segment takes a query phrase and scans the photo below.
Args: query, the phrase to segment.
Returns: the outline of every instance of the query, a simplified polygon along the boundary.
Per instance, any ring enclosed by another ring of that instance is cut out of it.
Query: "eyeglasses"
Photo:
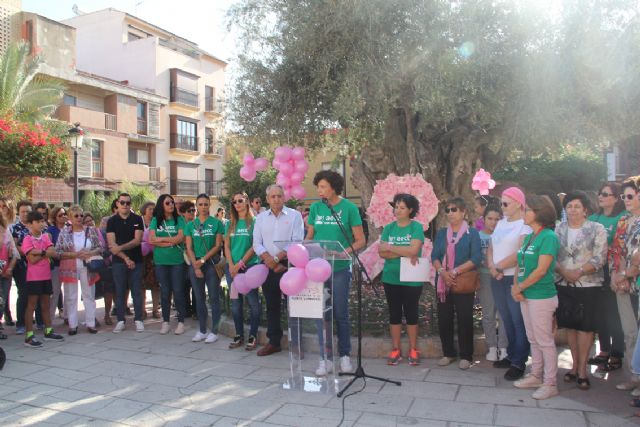
[[[166,200],[164,203],[164,205],[168,206],[176,204],[173,202],[175,201],[170,200]]]
[[[240,204],[245,202],[245,199],[235,199],[237,200],[233,200],[233,204]]]
[[[456,212],[458,211],[458,208],[456,207],[447,208],[449,207],[445,208],[445,213],[447,213],[447,214],[451,212],[455,213]]]
[[[613,193],[609,193],[607,192],[603,191],[599,193],[599,196],[606,198],[607,197],[614,196],[614,194]]]
[[[67,213],[60,213],[55,216],[59,218],[62,217],[67,216]]]
[[[625,199],[631,201],[629,200],[633,200],[636,196],[637,195],[627,194],[621,194],[620,197],[620,199],[624,201]]]
[[[192,209],[188,209],[187,212],[188,213],[195,213],[196,211],[196,209],[194,208],[190,208]]]
[[[129,206],[131,205],[131,201],[128,201],[120,200],[118,201],[120,205],[125,206]]]
[[[508,207],[509,205],[509,203],[507,202],[501,202],[502,207]]]

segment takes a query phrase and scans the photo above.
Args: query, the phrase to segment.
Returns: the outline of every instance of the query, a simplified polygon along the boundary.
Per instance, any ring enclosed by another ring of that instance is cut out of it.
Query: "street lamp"
[[[68,134],[69,132],[71,146],[74,152],[74,204],[78,204],[79,202],[78,170],[78,150],[82,148],[84,133],[80,127],[80,123],[75,123],[73,127],[69,129]]]

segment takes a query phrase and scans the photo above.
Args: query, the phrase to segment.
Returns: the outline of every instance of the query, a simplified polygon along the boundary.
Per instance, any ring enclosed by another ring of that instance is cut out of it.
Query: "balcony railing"
[[[187,105],[195,107],[199,107],[199,103],[198,94],[175,86],[170,86],[170,102],[176,102]]]
[[[92,160],[91,165],[91,176],[99,178],[103,177],[103,163],[99,160]]]
[[[142,135],[147,135],[147,121],[145,120],[137,119],[137,134]]]
[[[208,112],[219,113],[220,111],[220,107],[218,101],[214,98],[216,97],[206,97],[205,100],[205,111]]]
[[[188,180],[176,179],[170,179],[170,193],[179,196],[187,196],[194,197],[204,192],[211,196],[223,196],[223,183],[219,181]]]
[[[116,131],[117,129],[117,116],[111,114],[105,113],[105,129],[110,130]]]
[[[174,149],[178,149],[197,152],[199,151],[198,144],[198,138],[195,136],[191,136],[172,133],[170,136],[170,148]]]
[[[222,156],[224,151],[224,148],[220,145],[215,143],[215,141],[211,138],[206,138],[205,141],[205,154]]]

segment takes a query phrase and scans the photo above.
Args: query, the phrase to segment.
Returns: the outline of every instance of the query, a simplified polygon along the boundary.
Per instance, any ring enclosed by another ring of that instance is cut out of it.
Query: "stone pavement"
[[[0,426],[35,425],[225,426],[337,426],[340,420],[342,400],[330,395],[284,390],[282,385],[288,377],[288,353],[282,353],[267,357],[259,357],[242,349],[227,350],[229,338],[223,337],[213,345],[190,342],[196,323],[189,320],[187,334],[160,336],[158,321],[147,322],[145,333],[135,333],[129,317],[128,330],[117,335],[104,328],[97,335],[90,335],[81,328],[79,334],[60,343],[46,342],[41,349],[24,348],[21,337],[12,335],[0,344],[8,353],[8,361],[0,376]],[[630,395],[613,387],[624,375],[619,370],[605,379],[592,378],[592,390],[584,392],[560,382],[561,396],[539,403],[530,397],[530,391],[517,390],[500,377],[504,371],[491,368],[487,362],[478,363],[466,372],[460,371],[455,364],[445,368],[436,367],[436,360],[425,360],[420,367],[400,366],[388,367],[383,359],[367,359],[364,366],[368,374],[399,379],[403,382],[401,387],[368,379],[365,391],[347,398],[344,426],[443,426],[480,425],[566,427],[573,426],[615,426],[636,425],[632,410],[627,404]],[[309,373],[315,368],[316,360],[310,355],[302,362]],[[351,390],[361,389],[360,380]]]

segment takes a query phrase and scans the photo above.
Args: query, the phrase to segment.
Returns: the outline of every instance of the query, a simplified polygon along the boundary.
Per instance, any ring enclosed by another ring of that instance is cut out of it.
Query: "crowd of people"
[[[288,268],[287,251],[278,242],[312,240],[339,241],[349,254],[367,246],[361,211],[342,195],[345,180],[335,171],[321,171],[313,178],[320,200],[300,211],[284,206],[284,189],[275,183],[266,189],[267,210],[260,199],[241,192],[231,195],[228,219],[224,207],[211,216],[210,196],[201,193],[194,201],[177,201],[167,193],[133,213],[130,194],[122,193],[112,203],[112,213],[96,226],[93,216],[78,206],[52,208],[22,200],[14,206],[10,200],[0,197],[0,311],[6,327],[14,327],[28,348],[43,346],[33,329],[42,330],[44,340],[65,340],[51,325],[57,311],[63,315],[70,337],[79,333],[78,299],[81,294],[87,333],[96,334],[101,326],[96,314],[96,291],[104,297],[104,324],[117,334],[127,330],[126,316],[132,314],[135,331],[144,332],[147,290],[152,292],[152,318],[161,319],[160,334],[183,334],[188,316],[199,321],[193,342],[216,343],[221,319],[221,277],[227,276],[235,334],[227,347],[255,350],[263,303],[257,288],[240,295],[233,286],[234,277],[260,262],[268,267],[268,275],[261,288],[266,308],[266,344],[256,352],[259,357],[280,352],[283,334],[280,280]],[[456,361],[463,371],[474,365],[474,306],[478,300],[482,308],[482,325],[488,350],[486,357],[515,387],[535,389],[531,397],[543,400],[557,395],[558,364],[555,337],[557,328],[565,328],[573,366],[561,379],[583,390],[590,389],[589,364],[605,372],[625,368],[629,380],[616,386],[639,397],[630,403],[640,408],[640,342],[638,338],[638,279],[640,275],[640,176],[601,186],[596,199],[581,191],[559,195],[527,195],[517,187],[506,188],[499,197],[478,197],[472,210],[461,197],[453,197],[442,204],[447,226],[436,232],[431,255],[437,298],[438,325],[443,354],[437,365],[446,366]],[[382,230],[378,254],[385,260],[381,278],[387,302],[392,349],[387,364],[396,365],[402,360],[401,339],[403,326],[409,339],[408,364],[421,364],[418,342],[419,300],[426,282],[401,280],[402,257],[416,266],[425,240],[424,228],[415,220],[421,202],[411,194],[398,193],[391,202],[396,219]],[[323,335],[323,322],[336,322],[338,370],[352,372],[349,308],[352,273],[350,260],[333,261],[333,275],[325,285],[332,296],[318,325],[319,363],[315,373],[321,377],[334,371],[333,340]],[[249,307],[249,333],[245,336],[244,299]],[[290,343],[300,343],[300,330],[291,327]],[[9,289],[15,281],[18,299],[12,308]],[[600,352],[591,356],[596,334]],[[175,325],[171,325],[172,306],[176,312]],[[0,339],[7,339],[6,329],[1,329]],[[133,313],[129,310],[128,299],[133,299]],[[530,372],[525,373],[530,356]]]

